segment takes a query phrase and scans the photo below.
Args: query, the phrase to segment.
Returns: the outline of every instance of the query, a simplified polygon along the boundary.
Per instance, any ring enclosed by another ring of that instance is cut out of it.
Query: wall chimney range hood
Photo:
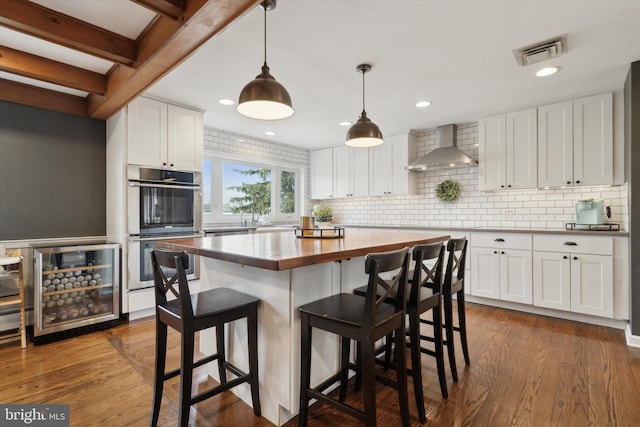
[[[459,167],[464,166],[475,166],[478,164],[476,160],[470,157],[457,148],[455,139],[456,127],[455,123],[437,127],[437,148],[412,162],[407,167],[408,171],[419,172],[428,170]]]

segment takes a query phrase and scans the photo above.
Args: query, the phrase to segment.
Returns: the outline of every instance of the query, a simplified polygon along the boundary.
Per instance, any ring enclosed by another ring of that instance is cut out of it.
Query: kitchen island
[[[183,239],[158,242],[159,247],[185,251],[201,256],[201,290],[227,286],[258,297],[262,300],[259,312],[259,374],[262,415],[279,427],[298,413],[300,338],[298,307],[311,301],[341,292],[349,292],[367,282],[364,272],[364,256],[369,253],[393,250],[414,245],[446,241],[449,235],[420,232],[401,232],[374,230],[345,230],[343,238],[300,238],[291,233],[280,232]],[[337,371],[339,340],[333,335],[319,331],[314,333],[312,360],[312,383],[318,383]],[[246,369],[246,325],[241,321],[228,326],[228,358],[242,369]],[[201,350],[207,354],[215,352],[215,340],[213,331],[206,331],[200,336]],[[232,390],[250,405],[250,392],[247,383]],[[217,370],[212,364],[208,374],[217,379]]]

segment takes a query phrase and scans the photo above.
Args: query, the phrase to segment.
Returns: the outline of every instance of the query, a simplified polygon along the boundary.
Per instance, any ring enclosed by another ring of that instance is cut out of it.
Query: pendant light
[[[345,142],[347,146],[364,148],[376,146],[384,143],[382,134],[378,126],[367,117],[365,109],[365,73],[371,70],[371,65],[367,64],[359,64],[356,69],[358,72],[362,72],[363,86],[363,109],[360,117],[356,123],[351,126],[347,133],[346,142]]]
[[[292,105],[290,96],[286,89],[270,74],[266,56],[266,19],[267,11],[275,9],[276,5],[276,0],[265,0],[258,6],[264,10],[264,63],[260,74],[243,88],[239,97],[239,102],[236,108],[239,113],[250,118],[262,120],[278,120],[287,118],[293,115],[294,111]]]

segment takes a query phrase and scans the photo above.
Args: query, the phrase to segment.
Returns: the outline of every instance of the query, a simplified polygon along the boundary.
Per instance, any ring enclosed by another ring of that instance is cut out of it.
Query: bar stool
[[[18,295],[11,295],[0,297],[0,307],[18,306],[20,323],[16,332],[9,332],[0,334],[0,344],[15,340],[20,340],[22,349],[27,347],[25,307],[24,288],[24,280],[23,259],[21,249],[11,252],[11,256],[3,256],[0,260],[0,283],[7,279],[17,279]]]
[[[190,406],[245,382],[250,384],[254,414],[260,417],[261,411],[259,396],[257,348],[257,311],[260,299],[226,288],[213,289],[190,295],[185,271],[189,261],[187,252],[176,252],[156,248],[151,253],[154,275],[156,306],[156,357],[152,414],[150,426],[157,426],[163,391],[164,381],[180,375],[180,401],[179,412],[180,426],[188,426]],[[242,318],[247,318],[249,372],[245,373],[226,360],[224,324]],[[221,384],[194,396],[192,392],[193,369],[217,360]],[[212,327],[216,328],[217,353],[194,362],[195,332]],[[168,325],[181,333],[181,363],[180,368],[165,372]],[[236,375],[235,379],[227,381],[226,374],[227,370]],[[177,298],[168,302],[166,296],[170,292]],[[171,278],[166,277],[168,272],[172,274]]]
[[[447,398],[448,394],[445,375],[442,331],[441,294],[442,275],[444,260],[444,247],[441,242],[424,245],[417,245],[411,250],[414,263],[413,271],[409,273],[409,287],[406,294],[406,310],[409,321],[409,327],[406,335],[410,338],[407,344],[411,353],[411,368],[406,370],[413,380],[418,417],[421,423],[426,423],[426,414],[424,406],[424,396],[422,382],[422,374],[421,353],[435,357],[442,397]],[[420,333],[421,315],[430,311],[432,315],[433,336],[428,336]],[[390,361],[391,340],[387,336],[387,343],[381,350],[385,352],[385,362],[377,361],[385,366],[391,366]],[[366,295],[366,286],[354,289],[354,294],[362,296]],[[434,350],[422,346],[422,341],[434,343]],[[360,374],[356,373],[356,391],[360,385]],[[395,297],[387,297],[386,302],[395,304]]]
[[[365,273],[369,276],[367,290],[365,298],[352,294],[342,293],[321,299],[299,307],[301,322],[301,358],[299,426],[306,426],[310,399],[327,404],[360,420],[368,427],[376,426],[376,403],[375,384],[376,380],[397,390],[402,423],[404,427],[409,426],[406,371],[404,363],[396,363],[396,380],[376,374],[374,345],[376,341],[395,331],[395,360],[404,360],[405,354],[404,336],[405,326],[405,298],[396,298],[396,304],[388,304],[384,302],[387,296],[405,295],[409,257],[407,247],[400,250],[370,254],[365,257]],[[341,366],[339,372],[314,388],[310,388],[311,362],[311,341],[313,328],[324,330],[341,336]],[[344,403],[346,392],[349,366],[348,362],[350,342],[353,338],[362,349],[361,363],[364,385],[363,391],[364,411]],[[338,400],[322,392],[339,381],[341,393]],[[384,280],[379,274],[393,272],[393,279]],[[379,298],[376,293],[379,286],[385,289]]]
[[[445,276],[442,289],[444,313],[444,327],[446,334],[446,338],[443,343],[447,348],[448,357],[454,383],[458,381],[458,377],[455,357],[454,332],[458,332],[462,347],[465,362],[466,366],[470,364],[466,328],[464,281],[467,246],[468,244],[467,239],[465,237],[456,239],[450,239],[447,244],[447,264],[445,272]],[[457,303],[458,325],[454,325],[453,318],[453,295],[455,295]]]

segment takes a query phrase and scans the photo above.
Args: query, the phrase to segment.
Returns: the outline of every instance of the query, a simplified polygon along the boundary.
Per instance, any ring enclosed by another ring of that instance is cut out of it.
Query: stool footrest
[[[249,374],[245,374],[239,377],[206,391],[196,395],[191,398],[191,404],[195,404],[207,399],[220,393],[228,390],[240,384],[245,382],[249,382],[251,378]]]

